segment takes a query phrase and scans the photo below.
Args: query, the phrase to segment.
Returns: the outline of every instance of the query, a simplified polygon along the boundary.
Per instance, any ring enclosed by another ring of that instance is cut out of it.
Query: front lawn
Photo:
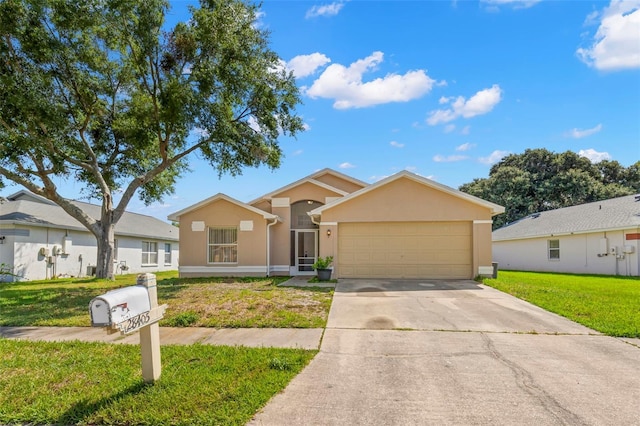
[[[176,272],[161,272],[156,274],[158,282],[158,303],[170,305],[160,326],[198,326],[222,328],[229,327],[241,327],[312,328],[325,326],[333,294],[333,289],[280,287],[276,285],[287,279],[282,277],[234,279],[217,278],[179,279]],[[0,283],[0,326],[90,326],[89,303],[91,299],[112,289],[136,284],[136,274],[118,276],[115,281],[91,279],[61,279],[45,281],[13,283]]]
[[[499,271],[497,279],[483,279],[485,284],[512,295],[610,336],[627,337],[640,337],[640,280],[636,277],[582,275],[509,271]]]
[[[23,341],[0,339],[0,424],[51,424],[62,425],[93,424],[152,425],[244,425],[274,395],[282,390],[292,378],[304,368],[317,351],[294,349],[256,348],[198,345],[162,347],[162,376],[154,385],[144,385],[141,375],[139,346],[78,342],[60,343]]]

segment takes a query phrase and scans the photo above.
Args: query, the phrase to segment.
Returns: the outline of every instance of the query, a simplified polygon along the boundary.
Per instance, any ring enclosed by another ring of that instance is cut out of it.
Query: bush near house
[[[636,277],[567,274],[511,271],[500,271],[497,279],[483,279],[485,284],[512,295],[610,336],[640,338],[640,280]]]

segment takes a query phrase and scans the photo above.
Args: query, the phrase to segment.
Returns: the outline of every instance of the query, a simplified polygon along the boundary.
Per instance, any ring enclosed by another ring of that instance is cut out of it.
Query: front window
[[[143,241],[142,244],[142,265],[157,265],[158,261],[158,247],[157,242],[153,242]]]
[[[548,256],[549,260],[559,260],[560,258],[560,247],[559,240],[548,240]]]
[[[224,228],[209,228],[208,257],[208,263],[237,263],[237,228],[233,227],[226,227]]]
[[[164,247],[164,263],[169,265],[172,263],[171,254],[171,244],[169,243],[165,243]]]

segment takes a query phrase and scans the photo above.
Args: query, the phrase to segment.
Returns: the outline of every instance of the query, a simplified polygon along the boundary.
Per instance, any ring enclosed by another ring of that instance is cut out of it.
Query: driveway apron
[[[319,353],[306,368],[248,424],[257,425],[504,425],[525,424],[548,425],[640,425],[640,348],[621,339],[611,338],[503,293],[472,281],[403,281],[341,280],[337,286],[327,325]]]

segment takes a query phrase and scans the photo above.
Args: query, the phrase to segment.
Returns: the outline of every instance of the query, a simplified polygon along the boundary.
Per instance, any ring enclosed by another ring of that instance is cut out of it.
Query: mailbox
[[[99,327],[110,326],[114,326],[144,313],[148,313],[151,309],[149,294],[147,288],[141,285],[137,285],[110,291],[91,300],[89,308],[91,317],[92,326]]]

